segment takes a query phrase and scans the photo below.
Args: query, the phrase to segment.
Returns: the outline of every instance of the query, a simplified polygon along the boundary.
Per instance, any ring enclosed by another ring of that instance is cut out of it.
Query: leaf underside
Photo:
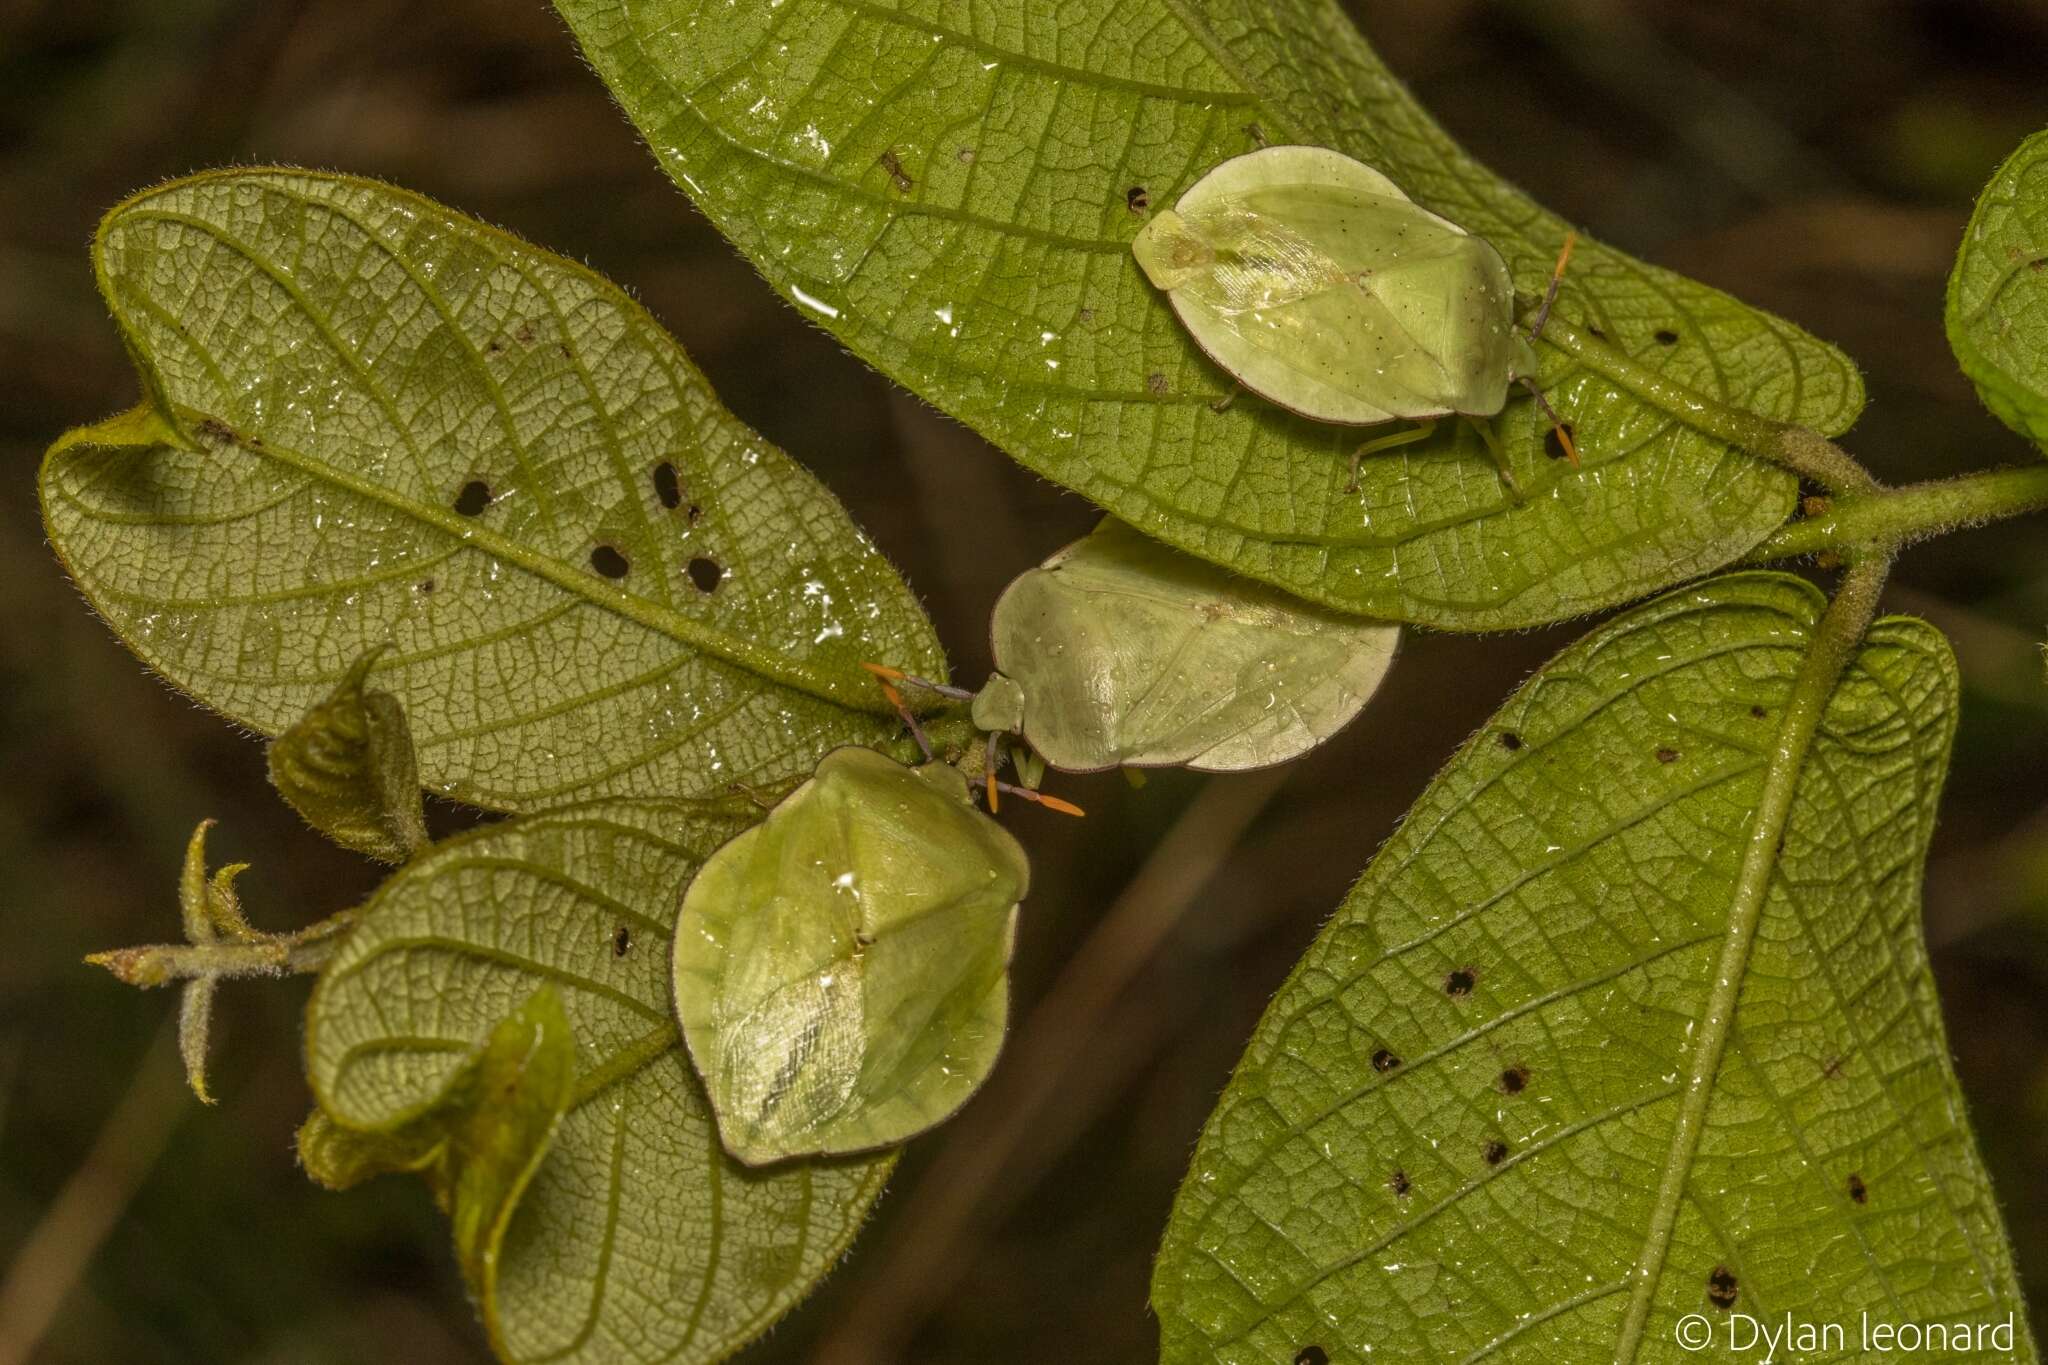
[[[556,990],[578,1046],[576,1094],[507,1227],[492,1281],[477,1291],[495,1350],[507,1361],[721,1360],[785,1312],[840,1257],[877,1194],[894,1158],[787,1163],[755,1173],[724,1156],[709,1108],[669,1013],[669,943],[680,888],[709,851],[742,826],[745,818],[687,803],[608,800],[520,819],[438,845],[393,876],[323,973],[307,1014],[308,1073],[323,1110],[332,1122],[360,1132],[397,1134],[430,1108],[495,1027],[544,985]]]
[[[2003,422],[2041,446],[2048,446],[2048,131],[2029,137],[1997,171],[1979,198],[1950,279],[1945,317],[1952,349],[1986,404]]]
[[[1813,588],[1783,575],[1739,574],[1663,598],[1606,625],[1544,667],[1449,764],[1378,857],[1275,998],[1207,1129],[1174,1210],[1152,1285],[1167,1361],[1274,1362],[1316,1344],[1334,1361],[1683,1360],[1673,1329],[1686,1313],[1839,1322],[2001,1321],[2020,1307],[2011,1260],[1948,1056],[1918,917],[1918,888],[1955,721],[1957,678],[1944,640],[1906,617],[1878,621],[1833,693],[1802,766],[1694,1158],[1674,1159],[1673,1126],[1730,923],[1731,896],[1785,706],[1821,609]],[[1623,1337],[1633,1269],[1658,1247],[1667,1251],[1639,1341]],[[1674,1224],[1659,1230],[1651,1210],[1667,1180],[1683,1181]],[[2018,1357],[2035,1358],[2022,1319]]]
[[[864,358],[1042,474],[1089,497],[1145,533],[1303,596],[1360,614],[1466,629],[1522,627],[1613,604],[1732,561],[1789,515],[1796,482],[1547,351],[1542,382],[1577,434],[1582,470],[1548,458],[1533,403],[1514,398],[1500,423],[1526,502],[1509,499],[1474,433],[1451,421],[1430,442],[1366,460],[1358,493],[1347,493],[1346,455],[1368,431],[1311,424],[1244,395],[1217,413],[1230,379],[1197,351],[1128,250],[1149,209],[1166,207],[1209,168],[1264,141],[1329,145],[1383,170],[1419,202],[1495,243],[1525,294],[1541,292],[1564,226],[1458,150],[1390,75],[1329,0],[1075,0],[1055,6],[898,5],[839,0],[741,6],[714,0],[556,0],[588,55],[669,173],[784,294]],[[1844,357],[1783,321],[1590,243],[1575,256],[1558,308],[1650,366],[1724,402],[1833,433],[1846,427],[1862,404],[1861,380]]]
[[[367,649],[389,642],[369,682],[404,703],[427,785],[477,804],[518,809],[589,795],[694,795],[800,776],[836,744],[886,742],[894,729],[857,664],[867,657],[943,672],[944,660],[914,596],[812,477],[725,412],[679,348],[639,307],[594,273],[410,194],[359,180],[278,170],[213,173],[143,192],[109,214],[94,249],[103,290],[143,378],[146,408],[60,440],[45,462],[41,486],[50,537],[89,598],[135,652],[183,689],[235,719],[275,735],[323,697]]]

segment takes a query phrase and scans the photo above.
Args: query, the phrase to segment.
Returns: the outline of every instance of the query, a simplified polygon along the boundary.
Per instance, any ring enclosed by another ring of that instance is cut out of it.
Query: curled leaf
[[[1114,521],[1015,579],[996,604],[991,630],[998,674],[975,700],[974,717],[985,728],[1016,729],[1053,767],[1084,772],[1117,765],[1154,766],[1182,764],[1206,772],[1255,768],[1293,759],[1333,735],[1355,716],[1383,680],[1398,642],[1398,628],[1311,605],[1155,542]]]
[[[868,749],[844,748],[827,756],[812,779],[708,859],[685,893],[674,949],[675,1006],[693,1059],[709,1090],[726,1150],[752,1165],[804,1154],[860,1151],[904,1140],[950,1116],[981,1085],[1001,1046],[1007,1019],[1007,972],[1018,906],[1029,884],[1026,856],[1008,832],[969,803],[965,778],[944,764],[912,770]]]
[[[1999,168],[1980,195],[1957,256],[1948,286],[1945,320],[1951,348],[1988,408],[2009,426],[2040,445],[2048,446],[2048,131],[2030,136]]]
[[[387,862],[401,863],[427,845],[422,797],[413,744],[402,704],[391,693],[366,687],[366,679],[384,651],[382,647],[366,652],[350,669],[336,689],[267,747],[270,780],[287,802],[311,824],[343,846]]]
[[[493,1349],[502,1360],[597,1365],[647,1359],[701,1365],[727,1358],[789,1308],[840,1258],[878,1192],[894,1158],[790,1163],[771,1172],[751,1172],[726,1156],[670,1009],[669,940],[683,885],[710,851],[758,816],[745,803],[607,799],[516,819],[439,842],[397,871],[366,907],[317,984],[307,1015],[307,1072],[322,1111],[301,1133],[300,1153],[314,1178],[341,1186],[378,1170],[416,1170],[440,1182],[436,1124],[459,1077],[523,1003],[552,988],[575,1038],[575,1086],[548,1148],[524,1186],[501,1185],[510,1207],[456,1226],[458,1241],[503,1222],[494,1260],[463,1252]]]
[[[557,990],[546,985],[492,1030],[483,1045],[456,1071],[429,1109],[395,1132],[352,1133],[319,1114],[300,1130],[300,1153],[309,1175],[329,1188],[342,1188],[384,1171],[424,1172],[451,1220],[459,1260],[473,1292],[482,1300],[496,1292],[495,1268],[506,1229],[525,1188],[547,1152],[574,1092],[576,1061],[574,1040]]]

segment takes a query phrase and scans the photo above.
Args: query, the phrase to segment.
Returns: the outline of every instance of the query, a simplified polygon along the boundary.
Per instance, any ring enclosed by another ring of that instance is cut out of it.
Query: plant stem
[[[1791,523],[1769,537],[1748,556],[1748,562],[1767,562],[1826,550],[1873,549],[1888,551],[1935,534],[2048,508],[2048,462],[1896,488],[1888,488],[1837,498],[1823,514]]]
[[[1750,954],[1781,854],[1781,846],[1799,784],[1828,705],[1874,613],[1891,562],[1888,551],[1857,556],[1816,628],[1785,707],[1732,895],[1724,941],[1681,1094],[1680,1109],[1656,1194],[1647,1235],[1629,1279],[1631,1292],[1613,1357],[1619,1365],[1633,1363],[1641,1346],[1715,1090],[1715,1079],[1732,1029]]]
[[[1629,392],[1696,429],[1729,442],[1762,459],[1787,467],[1832,493],[1866,492],[1878,489],[1876,480],[1844,450],[1817,432],[1800,425],[1775,421],[1710,397],[1643,364],[1553,312],[1545,324],[1543,340]]]

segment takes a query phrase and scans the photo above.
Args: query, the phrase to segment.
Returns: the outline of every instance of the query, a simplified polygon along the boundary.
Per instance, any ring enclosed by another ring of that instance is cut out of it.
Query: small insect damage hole
[[[686,571],[697,591],[708,595],[716,591],[724,575],[723,567],[716,561],[706,557],[698,556],[689,561]]]
[[[1301,1348],[1294,1357],[1293,1365],[1329,1365],[1329,1356],[1327,1351],[1319,1345],[1308,1345]]]
[[[961,147],[956,152],[956,158],[962,165],[972,165],[976,159],[976,151],[970,147]]]
[[[653,470],[652,479],[657,498],[665,509],[674,510],[682,504],[682,491],[680,479],[674,465],[668,461],[662,461]]]
[[[1503,748],[1510,752],[1518,751],[1525,745],[1523,739],[1515,731],[1501,731],[1498,736],[1498,741]]]
[[[1707,1299],[1716,1307],[1725,1310],[1731,1308],[1736,1301],[1739,1293],[1739,1283],[1736,1275],[1724,1265],[1717,1265],[1707,1278]]]
[[[1390,1176],[1387,1183],[1389,1188],[1397,1198],[1405,1198],[1412,1192],[1412,1185],[1404,1171],[1397,1169]]]
[[[1749,709],[1749,714],[1754,718],[1759,719],[1763,719],[1767,717],[1768,713],[1767,709],[1760,705],[1753,704]]]
[[[1677,331],[1667,328],[1657,330],[1652,337],[1658,345],[1669,347],[1677,345],[1680,339]]]
[[[1149,207],[1149,193],[1145,186],[1133,186],[1126,190],[1126,199],[1127,209],[1134,214],[1143,214]]]
[[[877,157],[877,162],[889,176],[899,193],[908,194],[916,183],[906,171],[899,157],[892,148],[884,151]]]
[[[1463,967],[1450,972],[1444,979],[1443,988],[1447,995],[1455,999],[1461,999],[1470,995],[1476,983],[1478,972],[1476,967]]]
[[[629,926],[621,924],[617,929],[612,940],[612,950],[615,957],[620,958],[626,957],[632,948],[632,934]]]
[[[1499,1088],[1508,1095],[1519,1094],[1526,1089],[1530,1079],[1530,1072],[1527,1066],[1519,1063],[1505,1069],[1499,1078]]]
[[[1867,1204],[1868,1192],[1866,1184],[1859,1173],[1851,1173],[1847,1178],[1846,1186],[1849,1196],[1854,1203],[1861,1205]]]
[[[1402,1064],[1401,1059],[1386,1048],[1380,1048],[1372,1054],[1371,1061],[1374,1068],[1377,1072],[1386,1073],[1398,1068]]]
[[[1669,747],[1659,747],[1655,752],[1655,757],[1660,764],[1668,765],[1676,762],[1680,756],[1679,752]]]
[[[415,591],[422,595],[429,595],[436,591],[438,586],[437,582],[433,577],[419,581],[415,586]]]
[[[1587,329],[1588,333],[1594,337],[1603,341],[1607,339],[1607,335],[1599,326],[1588,324]]]
[[[1497,1166],[1507,1157],[1509,1150],[1507,1144],[1500,1140],[1496,1139],[1487,1141],[1482,1150],[1482,1155],[1484,1160],[1489,1167]]]
[[[591,550],[590,561],[592,569],[606,578],[617,580],[625,578],[630,570],[630,562],[627,556],[615,546],[608,544],[599,544]]]
[[[1558,427],[1552,427],[1546,430],[1544,438],[1545,455],[1554,460],[1563,460],[1569,458],[1570,452],[1565,442],[1569,440],[1576,446],[1576,430],[1572,423],[1565,423]]]
[[[487,483],[481,480],[471,480],[463,485],[453,501],[453,508],[458,514],[468,517],[478,517],[494,500],[493,491]]]

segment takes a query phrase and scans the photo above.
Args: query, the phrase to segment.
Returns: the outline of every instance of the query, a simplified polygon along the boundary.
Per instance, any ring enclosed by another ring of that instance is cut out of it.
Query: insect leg
[[[1356,494],[1359,490],[1358,478],[1361,460],[1366,455],[1411,444],[1426,439],[1434,433],[1437,424],[1434,419],[1421,420],[1412,428],[1370,440],[1360,445],[1349,457],[1349,478],[1344,490],[1348,494]]]
[[[1239,383],[1234,383],[1232,389],[1221,398],[1211,403],[1210,408],[1212,412],[1222,413],[1230,408],[1237,398],[1244,390],[1244,386]]]
[[[1524,495],[1509,463],[1506,452],[1493,428],[1490,420],[1468,416],[1463,419],[1479,436],[1495,463],[1501,480],[1513,500],[1518,503],[1524,501]]]
[[[1560,287],[1568,263],[1576,243],[1576,230],[1567,233],[1534,323],[1529,334],[1532,343],[1540,337]]]

